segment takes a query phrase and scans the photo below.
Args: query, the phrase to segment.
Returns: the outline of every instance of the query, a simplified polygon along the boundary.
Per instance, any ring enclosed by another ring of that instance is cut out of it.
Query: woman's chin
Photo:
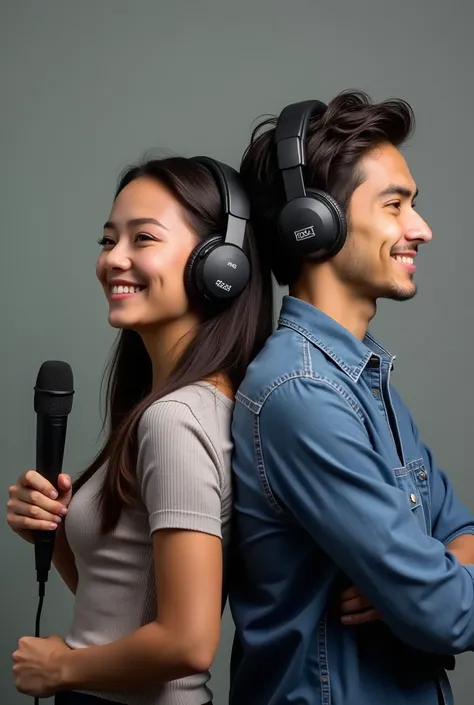
[[[123,329],[136,330],[137,326],[137,322],[129,317],[123,315],[119,315],[115,312],[110,312],[108,320],[110,326],[117,329]]]

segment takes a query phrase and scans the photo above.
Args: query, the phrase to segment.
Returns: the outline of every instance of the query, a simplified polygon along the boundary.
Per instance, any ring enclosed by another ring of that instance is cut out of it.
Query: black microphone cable
[[[39,588],[38,603],[35,624],[35,637],[40,637],[40,623],[42,610],[45,594],[45,582],[39,582]],[[39,698],[35,696],[34,701],[34,705],[39,705]]]
[[[35,540],[35,552],[36,572],[38,587],[38,600],[35,624],[35,637],[41,637],[41,632],[40,625],[49,571],[54,550],[55,536],[55,531],[37,533],[41,534]],[[34,697],[34,705],[39,705],[39,697]]]

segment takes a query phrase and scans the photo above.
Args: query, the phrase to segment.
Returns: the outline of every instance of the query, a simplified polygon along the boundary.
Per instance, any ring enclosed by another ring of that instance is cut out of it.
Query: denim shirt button
[[[426,471],[421,471],[419,474],[419,479],[421,480],[425,480],[427,478],[427,474]]]
[[[413,492],[410,496],[411,501],[412,503],[416,503],[417,498],[415,494]]]

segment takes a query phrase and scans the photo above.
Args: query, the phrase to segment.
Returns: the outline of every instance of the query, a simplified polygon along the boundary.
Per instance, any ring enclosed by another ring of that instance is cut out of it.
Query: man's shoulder
[[[314,345],[305,337],[285,328],[280,328],[270,337],[263,349],[250,365],[237,394],[236,400],[244,403],[258,411],[271,400],[271,406],[290,403],[301,404],[301,389],[316,390],[324,387],[331,393],[349,398],[354,391],[348,384],[347,376],[321,349]],[[325,406],[327,395],[311,395],[311,404],[316,407],[320,404]]]

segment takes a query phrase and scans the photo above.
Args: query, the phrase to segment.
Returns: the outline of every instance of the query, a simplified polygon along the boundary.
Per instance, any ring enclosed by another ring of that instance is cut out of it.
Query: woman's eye
[[[139,233],[136,238],[136,241],[143,242],[156,240],[156,238],[155,238],[150,235],[146,233]]]
[[[156,241],[156,238],[147,233],[139,233],[135,238],[134,242],[141,243],[153,241]],[[102,238],[98,240],[98,244],[104,247],[111,247],[116,244],[114,240],[107,236],[103,236]]]
[[[104,247],[104,246],[108,246],[113,245],[115,244],[113,240],[110,238],[105,236],[98,240],[98,244]]]

